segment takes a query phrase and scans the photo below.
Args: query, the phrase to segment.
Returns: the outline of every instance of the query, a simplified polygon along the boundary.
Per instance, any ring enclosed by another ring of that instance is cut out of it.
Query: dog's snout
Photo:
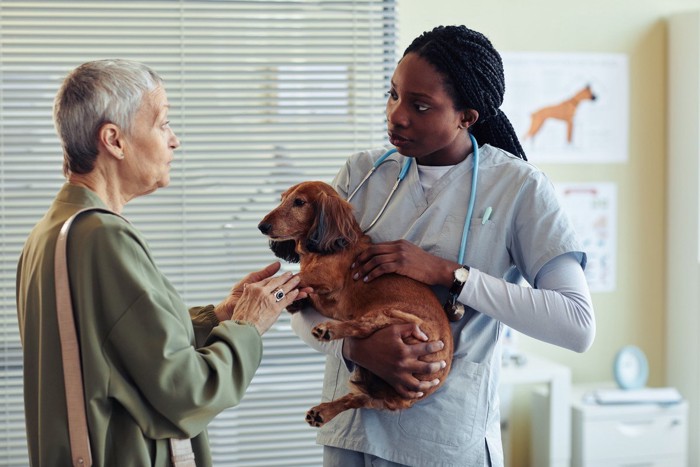
[[[269,233],[272,227],[273,226],[269,223],[261,222],[260,224],[259,222],[258,228],[261,232],[262,233],[266,235]]]

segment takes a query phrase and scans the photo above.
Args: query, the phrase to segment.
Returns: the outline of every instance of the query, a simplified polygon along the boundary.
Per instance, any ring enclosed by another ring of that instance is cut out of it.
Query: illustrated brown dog
[[[277,256],[291,262],[300,262],[301,285],[312,287],[314,291],[309,297],[312,306],[322,314],[337,321],[322,322],[311,331],[318,340],[329,340],[347,337],[367,337],[377,330],[392,324],[416,323],[431,341],[440,340],[445,344],[441,351],[430,355],[425,361],[446,361],[446,367],[433,374],[421,376],[424,381],[439,378],[441,386],[452,367],[453,339],[448,319],[440,303],[427,285],[398,274],[385,274],[368,283],[352,279],[351,265],[359,254],[372,244],[370,237],[363,233],[354,216],[352,205],[340,197],[330,185],[322,182],[303,182],[292,187],[282,194],[281,204],[265,216],[258,226],[259,230],[270,238],[270,246]],[[340,413],[351,408],[366,408],[396,410],[410,408],[418,399],[405,399],[387,383],[367,370],[358,366],[350,384],[350,393],[333,401],[320,404],[307,412],[306,421],[313,426],[320,427]],[[439,385],[424,392],[423,399],[438,389]],[[405,342],[418,342],[414,339]]]
[[[573,119],[579,104],[585,100],[596,100],[596,96],[593,94],[589,85],[587,85],[572,97],[558,104],[541,108],[531,114],[531,124],[529,129],[523,139],[532,138],[538,133],[547,119],[554,119],[563,120],[567,126],[567,141],[571,143],[573,135]]]

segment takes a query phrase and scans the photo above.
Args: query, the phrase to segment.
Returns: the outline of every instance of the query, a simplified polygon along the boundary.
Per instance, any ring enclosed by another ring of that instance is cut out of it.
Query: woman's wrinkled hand
[[[272,277],[280,268],[280,262],[275,262],[258,271],[250,273],[246,276],[232,288],[230,295],[215,308],[215,312],[220,321],[231,319],[238,321],[249,323],[255,326],[261,335],[265,333],[278,318],[282,310],[296,300],[305,299],[312,290],[306,287],[299,290],[298,286],[300,281],[299,276],[288,272],[276,277]]]
[[[235,307],[242,294],[246,284],[257,282],[270,277],[279,271],[280,267],[280,262],[275,262],[268,265],[260,271],[251,272],[233,286],[229,295],[215,308],[215,312],[220,321],[225,321],[231,319]]]

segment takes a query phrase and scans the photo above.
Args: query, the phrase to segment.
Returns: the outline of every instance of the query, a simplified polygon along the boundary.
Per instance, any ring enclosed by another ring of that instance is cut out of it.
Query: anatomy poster
[[[534,163],[619,163],[627,160],[629,93],[627,56],[620,54],[512,52],[502,54],[505,72],[506,90],[502,109],[508,117],[516,130],[528,159]]]
[[[585,273],[591,292],[610,292],[616,289],[617,188],[614,183],[554,183],[560,200],[573,223],[583,249],[587,254],[588,259]]]

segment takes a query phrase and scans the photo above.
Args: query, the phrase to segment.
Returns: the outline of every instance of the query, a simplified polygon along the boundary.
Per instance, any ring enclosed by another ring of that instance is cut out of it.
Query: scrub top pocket
[[[507,250],[504,238],[504,228],[492,219],[482,224],[482,217],[472,219],[468,236],[464,264],[482,270],[498,270],[505,271],[509,266],[511,262],[510,256]],[[439,246],[436,252],[441,257],[458,261],[460,247],[464,226],[464,219],[449,215],[446,219],[435,243]]]
[[[408,436],[450,446],[460,446],[468,440],[474,439],[473,432],[475,426],[483,426],[486,415],[486,408],[480,406],[479,401],[483,399],[481,393],[485,373],[482,365],[467,360],[463,358],[455,358],[449,375],[443,386],[436,392],[417,403],[414,407],[400,411],[398,423],[402,431]]]

